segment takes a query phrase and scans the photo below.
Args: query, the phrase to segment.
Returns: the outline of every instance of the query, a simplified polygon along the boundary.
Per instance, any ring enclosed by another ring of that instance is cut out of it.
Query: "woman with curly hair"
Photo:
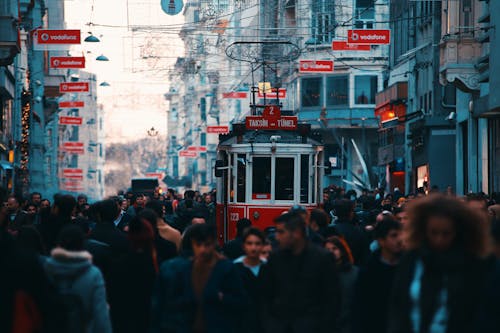
[[[343,238],[336,236],[331,236],[324,243],[324,247],[334,255],[339,275],[339,279],[341,294],[341,306],[340,313],[338,317],[338,328],[341,333],[351,332],[351,315],[353,304],[355,283],[357,279],[359,270],[356,266],[353,265],[354,261],[350,248]]]
[[[484,284],[490,265],[486,258],[489,254],[488,223],[483,215],[454,198],[436,195],[414,201],[409,207],[408,214],[409,219],[406,227],[406,245],[408,253],[401,261],[395,280],[390,309],[389,333],[419,333],[423,332],[436,333],[475,332],[476,320],[484,292]]]

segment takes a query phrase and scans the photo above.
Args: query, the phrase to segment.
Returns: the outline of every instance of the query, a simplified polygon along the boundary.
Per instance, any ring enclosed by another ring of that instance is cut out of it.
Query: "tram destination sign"
[[[281,116],[281,110],[279,106],[275,105],[267,105],[263,111],[262,116],[246,116],[246,129],[263,130],[296,130],[298,120],[296,116]]]

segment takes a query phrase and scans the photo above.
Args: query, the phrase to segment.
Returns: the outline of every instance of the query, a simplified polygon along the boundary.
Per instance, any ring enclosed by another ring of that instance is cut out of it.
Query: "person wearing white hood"
[[[49,280],[58,291],[58,311],[60,311],[60,322],[58,326],[62,326],[64,331],[88,333],[112,333],[108,306],[106,300],[106,293],[104,279],[99,269],[92,264],[92,255],[84,250],[84,234],[80,227],[73,225],[68,225],[61,230],[58,241],[58,246],[52,250],[51,256],[45,263],[44,268]]]

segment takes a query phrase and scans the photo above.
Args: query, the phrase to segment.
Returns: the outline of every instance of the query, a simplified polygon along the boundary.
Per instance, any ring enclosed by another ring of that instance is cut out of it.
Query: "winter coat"
[[[224,244],[222,252],[223,252],[225,256],[229,259],[234,260],[244,255],[244,252],[242,247],[243,245],[243,241],[241,237],[236,237],[235,239],[231,240]]]
[[[293,255],[290,251],[280,250],[272,253],[267,264],[262,267],[260,275],[261,282],[261,312],[262,324],[266,332],[275,333],[293,332],[298,333],[315,332],[319,333],[328,332],[336,332],[337,317],[339,312],[340,298],[338,275],[333,256],[321,248],[308,244],[300,255]]]
[[[355,287],[354,298],[354,302],[352,314],[352,333],[386,333],[387,325],[387,317],[391,293],[393,282],[397,267],[385,263],[381,261],[381,255],[380,250],[374,253],[368,260],[366,265],[361,267]]]
[[[47,259],[44,267],[49,280],[58,287],[68,286],[71,293],[79,296],[83,304],[88,320],[87,333],[112,333],[108,307],[106,301],[106,294],[104,280],[99,269],[92,265],[91,260],[91,255],[85,251],[79,252],[67,251],[61,248],[55,248],[51,253],[51,258]]]
[[[192,284],[192,260],[179,257],[165,262],[162,264],[153,299],[153,332],[170,333],[191,333],[197,307],[197,303]],[[221,259],[214,266],[203,292],[203,310],[206,333],[240,333],[239,320],[247,304],[247,298],[236,268],[228,259]],[[220,291],[223,295],[222,301],[218,295]]]
[[[446,333],[464,333],[475,332],[479,311],[485,292],[486,279],[489,266],[486,261],[470,256],[458,250],[443,255],[439,255],[427,250],[409,252],[401,262],[394,281],[393,295],[390,306],[388,332],[393,333],[416,333],[427,332],[436,311],[438,295],[442,287],[447,290],[447,306],[448,319]],[[417,261],[421,261],[423,265],[423,274],[421,281],[419,301],[420,305],[420,332],[413,332],[413,326],[410,317],[413,302],[410,297],[410,287],[414,278],[415,269]]]
[[[110,222],[101,222],[97,223],[95,227],[92,231],[89,238],[94,239],[98,241],[109,245],[111,250],[113,254],[117,254],[126,253],[129,249],[129,244],[125,234],[116,227],[112,221]]]
[[[367,257],[369,253],[369,242],[365,234],[360,228],[349,221],[339,221],[335,223],[335,228],[338,233],[345,239],[348,244],[353,256],[356,265],[361,265],[365,262]]]
[[[355,287],[359,272],[359,268],[355,266],[349,265],[348,267],[344,267],[339,270],[339,282],[341,294],[341,304],[340,313],[338,319],[338,325],[340,333],[351,333],[352,311],[354,301]]]

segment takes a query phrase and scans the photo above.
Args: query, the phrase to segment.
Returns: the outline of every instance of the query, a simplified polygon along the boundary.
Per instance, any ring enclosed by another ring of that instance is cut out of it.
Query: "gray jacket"
[[[110,333],[112,332],[108,306],[106,300],[105,284],[101,273],[98,268],[91,264],[92,255],[85,251],[77,252],[65,250],[61,248],[55,248],[51,253],[51,257],[46,261],[44,267],[48,277],[56,286],[66,285],[71,284],[70,291],[75,294],[79,295],[89,317],[89,322],[87,328],[87,333]]]

